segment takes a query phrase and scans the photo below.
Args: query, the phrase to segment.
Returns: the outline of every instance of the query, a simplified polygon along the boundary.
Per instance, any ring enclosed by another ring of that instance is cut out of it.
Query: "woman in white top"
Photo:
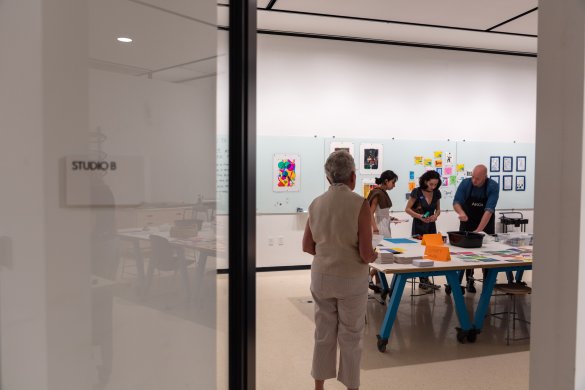
[[[336,378],[349,389],[359,389],[360,364],[367,297],[368,264],[376,259],[377,255],[372,246],[371,217],[367,201],[353,191],[356,183],[355,164],[352,156],[346,151],[340,150],[331,154],[325,164],[325,173],[331,185],[325,193],[315,199],[309,207],[309,216],[303,238],[303,251],[315,255],[311,268],[311,291],[315,305],[315,342],[313,356],[312,375],[315,381],[315,390],[322,390],[326,379]],[[337,345],[339,345],[339,371],[336,366],[337,354]]]
[[[380,177],[375,179],[377,186],[370,191],[367,198],[372,216],[372,226],[374,234],[379,234],[385,237],[391,237],[391,222],[397,220],[389,215],[390,209],[392,206],[392,202],[387,192],[391,190],[395,187],[398,177],[392,170],[387,170],[382,173]]]

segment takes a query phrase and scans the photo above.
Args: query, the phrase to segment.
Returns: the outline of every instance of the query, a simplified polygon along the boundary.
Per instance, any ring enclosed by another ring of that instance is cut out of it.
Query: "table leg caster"
[[[388,341],[387,339],[385,340],[380,337],[380,335],[377,335],[377,347],[379,352],[384,352],[386,351],[386,347],[388,343]]]
[[[457,341],[461,343],[467,343],[465,342],[473,343],[477,340],[477,336],[480,332],[479,330],[475,329],[464,330],[458,327],[456,328],[457,332]]]

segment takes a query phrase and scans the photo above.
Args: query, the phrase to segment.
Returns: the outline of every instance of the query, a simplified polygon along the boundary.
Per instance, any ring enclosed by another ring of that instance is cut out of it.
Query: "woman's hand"
[[[431,222],[435,222],[437,220],[437,216],[435,215],[433,215],[427,218],[427,219],[429,223]]]

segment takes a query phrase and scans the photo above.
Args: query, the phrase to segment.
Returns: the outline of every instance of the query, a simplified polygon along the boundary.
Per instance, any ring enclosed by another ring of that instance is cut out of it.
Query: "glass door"
[[[228,32],[218,29],[219,17],[226,28],[228,11],[219,9],[216,0],[54,0],[25,2],[9,0],[0,2],[0,47],[4,54],[2,107],[0,154],[3,188],[0,209],[0,339],[1,388],[9,390],[30,389],[102,389],[106,390],[228,389],[228,274],[228,207]]]

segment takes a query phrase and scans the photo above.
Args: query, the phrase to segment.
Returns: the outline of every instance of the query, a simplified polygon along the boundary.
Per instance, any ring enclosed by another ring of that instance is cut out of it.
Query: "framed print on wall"
[[[351,142],[331,142],[330,147],[330,154],[338,150],[344,150],[348,151],[355,159],[354,148],[354,144]]]
[[[360,144],[360,173],[365,174],[379,174],[382,172],[383,162],[383,144]]]
[[[513,157],[509,156],[503,156],[502,159],[502,171],[505,172],[512,172],[513,170]]]
[[[513,176],[511,175],[504,175],[503,178],[502,190],[505,191],[512,191],[513,187]]]
[[[273,192],[295,192],[300,191],[300,156],[293,154],[274,154],[273,159]]]
[[[526,156],[517,156],[516,159],[516,171],[521,172],[525,172],[526,170]]]
[[[493,180],[497,183],[498,183],[498,186],[500,186],[500,175],[494,175],[490,176],[491,177],[489,178]]]
[[[493,172],[500,172],[500,157],[498,156],[491,156],[490,159],[490,171]]]
[[[526,184],[525,180],[525,176],[521,175],[517,176],[516,175],[515,190],[518,191],[525,191],[525,184]]]
[[[370,178],[366,179],[362,179],[362,189],[363,193],[362,194],[364,198],[367,198],[371,190],[376,187],[375,180],[374,178]]]

